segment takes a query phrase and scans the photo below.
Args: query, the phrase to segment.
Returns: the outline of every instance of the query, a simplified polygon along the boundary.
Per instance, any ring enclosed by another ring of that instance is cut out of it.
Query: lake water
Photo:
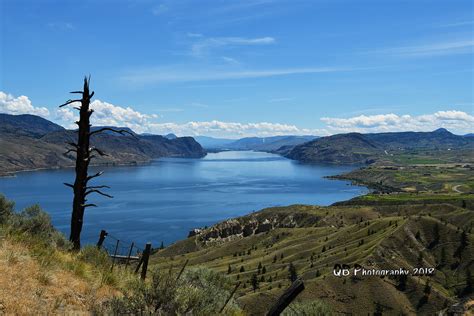
[[[225,219],[240,216],[266,207],[296,204],[309,204],[328,205],[338,201],[345,200],[367,192],[366,188],[349,185],[346,181],[329,180],[322,177],[348,171],[354,167],[335,166],[305,165],[273,154],[241,151],[233,152],[210,153],[204,159],[160,159],[144,166],[91,168],[90,172],[104,170],[104,176],[95,179],[94,185],[106,184],[112,188],[105,191],[115,197],[111,199],[96,195],[90,195],[89,203],[96,203],[99,207],[86,209],[82,238],[83,242],[93,243],[97,241],[100,230],[104,229],[123,240],[134,241],[140,244],[150,241],[157,247],[162,240],[166,244],[185,238],[192,228],[208,226]],[[16,202],[17,210],[38,202],[51,216],[54,225],[68,236],[72,199],[72,190],[64,186],[63,182],[73,183],[74,179],[73,169],[61,169],[19,173],[16,177],[0,178],[0,192]]]

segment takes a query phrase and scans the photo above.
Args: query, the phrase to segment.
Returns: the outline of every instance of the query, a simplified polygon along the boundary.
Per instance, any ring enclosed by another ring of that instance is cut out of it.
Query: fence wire
[[[119,239],[118,237],[114,236],[108,233],[104,240],[102,244],[102,248],[111,256],[115,255],[120,256],[128,257],[129,255],[133,257],[135,256],[140,257],[144,250],[144,249],[134,244],[135,243],[124,240]]]

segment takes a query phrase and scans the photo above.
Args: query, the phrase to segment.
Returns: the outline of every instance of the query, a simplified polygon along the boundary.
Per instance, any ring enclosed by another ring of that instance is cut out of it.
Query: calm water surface
[[[204,159],[160,159],[146,166],[94,168],[90,172],[101,170],[106,171],[103,176],[94,180],[96,185],[105,184],[111,186],[106,192],[115,197],[111,199],[92,194],[88,202],[95,203],[100,207],[86,209],[84,230],[82,236],[84,242],[96,242],[100,229],[105,229],[115,236],[142,244],[149,240],[156,246],[162,241],[167,244],[186,237],[190,229],[213,224],[221,220],[246,214],[266,207],[296,204],[309,204],[328,205],[334,202],[351,198],[366,192],[366,188],[351,186],[346,182],[324,179],[324,176],[337,174],[350,170],[352,167],[310,165],[306,165],[272,154],[257,152],[222,152],[208,154]],[[17,211],[31,204],[38,203],[51,215],[54,225],[68,235],[72,198],[72,191],[61,183],[66,182],[72,183],[74,178],[73,169],[64,169],[19,173],[16,177],[0,178],[0,192],[16,202]]]

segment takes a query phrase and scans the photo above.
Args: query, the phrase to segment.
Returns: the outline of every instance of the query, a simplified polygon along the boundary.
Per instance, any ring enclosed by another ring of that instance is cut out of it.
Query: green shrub
[[[331,308],[325,303],[321,301],[315,300],[310,301],[296,302],[291,304],[283,311],[282,316],[326,316],[333,315]]]
[[[0,225],[5,224],[7,223],[14,211],[14,202],[7,200],[4,196],[0,194]]]
[[[70,249],[71,245],[70,244],[61,232],[57,231],[53,226],[49,215],[41,209],[39,205],[34,205],[24,209],[24,210],[19,213],[14,213],[10,215],[7,224],[11,233],[18,235],[25,235],[33,237],[35,241],[45,243],[63,249]]]
[[[91,264],[96,267],[109,270],[111,265],[111,261],[107,253],[103,250],[98,249],[96,246],[91,245],[87,245],[80,250],[79,255],[78,255],[81,260]]]
[[[176,281],[177,275],[166,271],[155,271],[152,276],[151,283],[145,283],[138,281],[131,284],[129,291],[126,292],[122,298],[114,298],[109,304],[110,313],[133,314],[184,315],[184,314],[201,315],[217,315],[232,291],[233,286],[229,279],[222,275],[208,269],[202,268],[186,270],[181,277]],[[224,314],[229,315],[233,315],[238,314],[240,310],[233,299],[226,306]]]

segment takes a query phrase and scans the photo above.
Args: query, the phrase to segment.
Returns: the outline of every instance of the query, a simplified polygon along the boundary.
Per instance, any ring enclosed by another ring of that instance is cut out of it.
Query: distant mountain
[[[279,149],[283,146],[295,146],[312,140],[316,138],[315,136],[294,136],[291,135],[287,136],[283,136],[263,137],[265,138],[257,137],[253,137],[243,138],[233,142],[225,146],[230,149],[239,150],[251,150],[271,152]]]
[[[4,134],[8,133],[11,134],[28,136],[33,137],[40,137],[50,132],[65,130],[62,126],[56,124],[38,116],[32,115],[14,115],[4,114],[0,113],[0,134]]]
[[[295,146],[312,140],[316,138],[316,136],[294,136],[290,135],[288,136],[258,137],[248,137],[235,140],[229,139],[223,139],[201,136],[196,137],[196,140],[205,148],[211,149],[232,150],[249,150],[271,152],[279,153],[280,148],[284,153]]]
[[[355,164],[371,162],[382,157],[412,150],[431,150],[474,149],[474,139],[461,136],[455,135],[444,129],[439,129],[432,132],[404,132],[384,133],[364,134],[356,133],[340,134],[321,138],[296,146],[285,155],[289,158],[305,162],[330,163]]]
[[[468,133],[470,134],[465,134],[464,137],[474,137],[474,133]]]
[[[172,140],[170,139],[174,139],[178,138],[175,134],[171,133],[168,134],[163,137],[167,137],[165,138]]]
[[[0,175],[18,171],[42,168],[56,168],[73,166],[75,157],[72,153],[65,155],[67,142],[75,142],[77,138],[77,132],[73,130],[67,130],[44,119],[34,116],[17,116],[1,114],[0,119],[2,123],[0,130]],[[135,136],[117,134],[112,132],[107,132],[91,136],[91,145],[103,150],[108,156],[99,156],[93,162],[97,164],[130,164],[143,163],[159,157],[176,157],[199,158],[205,156],[205,150],[191,137],[183,137],[172,139],[157,135],[144,136],[136,134],[130,129],[125,129]],[[102,127],[95,127],[91,130],[96,130]]]
[[[205,136],[195,136],[196,141],[203,147],[207,149],[218,149],[222,148],[231,143],[235,141],[235,139],[231,139],[217,138]]]

